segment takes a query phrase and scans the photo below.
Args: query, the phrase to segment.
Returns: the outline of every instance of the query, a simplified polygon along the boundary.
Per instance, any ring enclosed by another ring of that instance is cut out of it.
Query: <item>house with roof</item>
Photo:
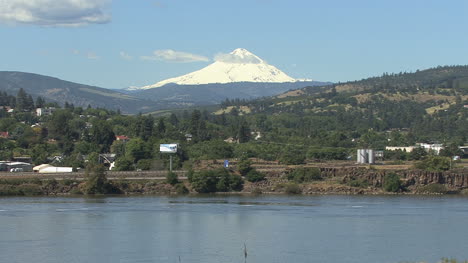
[[[0,138],[8,139],[9,137],[9,132],[7,131],[5,132],[0,132]]]
[[[115,137],[117,141],[127,142],[131,139],[130,138],[124,135],[116,135]]]

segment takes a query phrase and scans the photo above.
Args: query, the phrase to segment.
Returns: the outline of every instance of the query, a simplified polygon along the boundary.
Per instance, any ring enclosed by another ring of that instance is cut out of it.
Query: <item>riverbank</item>
[[[305,183],[297,183],[286,178],[285,173],[269,172],[264,180],[257,182],[249,182],[245,180],[241,191],[229,192],[243,194],[285,194],[322,195],[348,195],[421,194],[468,194],[468,190],[465,186],[468,178],[466,171],[433,173],[429,172],[404,170],[400,171],[385,171],[384,170],[360,169],[323,169],[321,179]],[[68,179],[42,178],[34,177],[32,178],[6,178],[0,179],[0,196],[51,196],[74,195],[84,195],[87,182],[82,178]],[[132,195],[161,195],[198,194],[184,176],[179,184],[173,185],[158,177],[158,179],[115,179],[109,180],[114,190],[111,194]],[[401,190],[394,192],[385,191],[383,187],[388,173],[399,174],[401,182]]]

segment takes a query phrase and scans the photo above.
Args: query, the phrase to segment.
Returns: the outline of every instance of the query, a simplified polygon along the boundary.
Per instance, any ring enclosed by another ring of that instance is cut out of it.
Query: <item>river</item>
[[[0,262],[37,262],[41,263],[86,262],[166,262],[239,263],[244,262],[244,243],[247,249],[247,262],[258,263],[286,262],[355,263],[395,263],[404,261],[417,262],[437,262],[442,256],[468,260],[468,198],[456,196],[263,196],[216,195],[212,196],[192,196],[170,197],[166,196],[81,198],[69,197],[42,197],[0,198]]]

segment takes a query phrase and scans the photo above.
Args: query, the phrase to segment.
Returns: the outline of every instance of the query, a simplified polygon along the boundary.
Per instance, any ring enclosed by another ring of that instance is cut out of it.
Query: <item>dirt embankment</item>
[[[244,188],[240,193],[276,193],[280,194],[287,193],[296,194],[300,193],[305,194],[384,194],[382,187],[385,183],[386,176],[391,173],[397,174],[401,180],[404,193],[421,193],[420,189],[426,186],[435,184],[443,186],[449,192],[461,192],[468,188],[468,168],[441,172],[431,172],[419,170],[399,169],[372,169],[368,167],[346,166],[319,166],[322,179],[306,183],[298,184],[287,180],[287,173],[291,171],[296,167],[282,167],[272,168],[264,166],[257,169],[266,174],[266,180],[254,183],[245,181]],[[83,192],[84,181],[75,178],[56,180],[52,178],[45,178],[41,179],[35,178],[13,178],[0,180],[0,196],[5,195],[60,195],[79,194]],[[112,184],[123,194],[177,194],[179,189],[166,183],[163,177],[157,179],[144,178],[134,179],[130,178],[126,179],[111,179]],[[191,187],[190,183],[184,179],[183,183],[190,193],[196,193]]]

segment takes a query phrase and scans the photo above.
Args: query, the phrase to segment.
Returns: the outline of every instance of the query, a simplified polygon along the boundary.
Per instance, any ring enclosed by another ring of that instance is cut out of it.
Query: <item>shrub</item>
[[[294,170],[287,175],[288,180],[297,182],[298,183],[308,182],[318,180],[322,180],[321,173],[320,169],[315,167],[309,168],[305,168],[301,167]]]
[[[70,194],[75,195],[82,195],[83,193],[79,188],[75,188],[71,190],[70,193]]]
[[[252,189],[251,193],[257,195],[258,195],[262,194],[262,190],[259,188],[256,188]]]
[[[402,189],[401,184],[401,182],[399,176],[393,173],[386,175],[384,181],[383,185],[383,189],[388,192],[397,192],[401,190]]]
[[[54,177],[53,179],[47,180],[43,182],[43,185],[46,187],[51,187],[53,188],[57,186],[58,184],[57,180]]]
[[[189,169],[187,173],[187,178],[190,183],[192,183],[194,174],[194,170],[193,169]]]
[[[34,184],[25,184],[17,186],[17,191],[18,191],[23,195],[29,196],[32,195],[39,195],[43,194],[42,188],[38,185]]]
[[[436,172],[445,171],[450,169],[450,158],[438,156],[427,156],[421,161],[415,164],[415,168],[422,169],[428,171],[432,171]]]
[[[221,140],[207,140],[209,141],[200,142],[193,145],[189,147],[188,152],[189,157],[193,160],[195,159],[199,160],[208,159],[216,159],[231,158],[233,154],[233,146],[230,144]]]
[[[301,194],[302,192],[302,190],[298,184],[292,183],[288,183],[290,184],[285,185],[284,192],[288,194]]]
[[[231,174],[229,184],[231,192],[232,191],[241,191],[243,188],[244,182],[241,176]]]
[[[24,195],[16,188],[18,187],[13,187],[9,185],[0,185],[0,196],[13,196]]]
[[[0,179],[0,185],[4,184],[5,185],[16,185],[29,184],[33,184],[42,185],[42,181],[38,178],[29,179],[25,178],[10,178],[8,179]]]
[[[183,183],[179,183],[175,185],[175,189],[177,193],[178,194],[188,194],[189,192],[189,191],[185,186]]]
[[[166,182],[169,184],[173,185],[173,186],[179,183],[178,176],[173,172],[171,172],[169,171],[166,176]]]
[[[118,159],[117,159],[115,163],[116,164],[115,169],[117,171],[131,171],[135,170],[133,161],[130,158],[126,157],[122,157]]]
[[[369,187],[369,184],[367,180],[363,179],[353,179],[348,182],[348,185],[352,187],[365,188]]]
[[[194,172],[192,178],[191,182],[193,189],[199,193],[211,193],[220,191],[224,192],[231,191],[238,191],[242,190],[243,185],[243,181],[241,177],[234,175],[230,174],[228,170],[223,168],[215,170],[209,170],[197,172]]]
[[[146,170],[150,170],[152,165],[152,160],[150,159],[142,159],[138,161],[136,167],[138,168],[136,169]]]
[[[303,164],[305,161],[305,155],[303,151],[298,149],[289,147],[284,150],[281,155],[279,159],[279,160],[282,164],[293,165]]]
[[[216,192],[217,188],[218,179],[216,173],[216,171],[210,170],[206,171],[195,172],[192,177],[192,182],[191,182],[193,189],[199,193],[211,193]]]
[[[106,170],[104,166],[91,164],[87,166],[85,176],[86,180],[84,188],[84,193],[89,194],[113,194],[120,193],[120,190],[115,187],[107,180],[106,175]]]
[[[308,158],[312,159],[327,160],[346,160],[348,156],[347,151],[347,149],[343,148],[310,148],[307,153]]]
[[[237,165],[238,170],[239,172],[242,176],[246,176],[253,168],[251,166],[252,162],[248,159],[242,159]]]
[[[71,185],[76,181],[74,181],[70,179],[65,179],[62,181],[63,185],[69,186]]]
[[[418,188],[418,192],[421,193],[427,193],[442,194],[446,194],[448,191],[447,187],[444,185],[436,183],[432,184],[431,184]]]
[[[252,182],[258,182],[264,180],[265,180],[265,175],[258,171],[254,169],[251,169],[246,176],[247,181]]]

